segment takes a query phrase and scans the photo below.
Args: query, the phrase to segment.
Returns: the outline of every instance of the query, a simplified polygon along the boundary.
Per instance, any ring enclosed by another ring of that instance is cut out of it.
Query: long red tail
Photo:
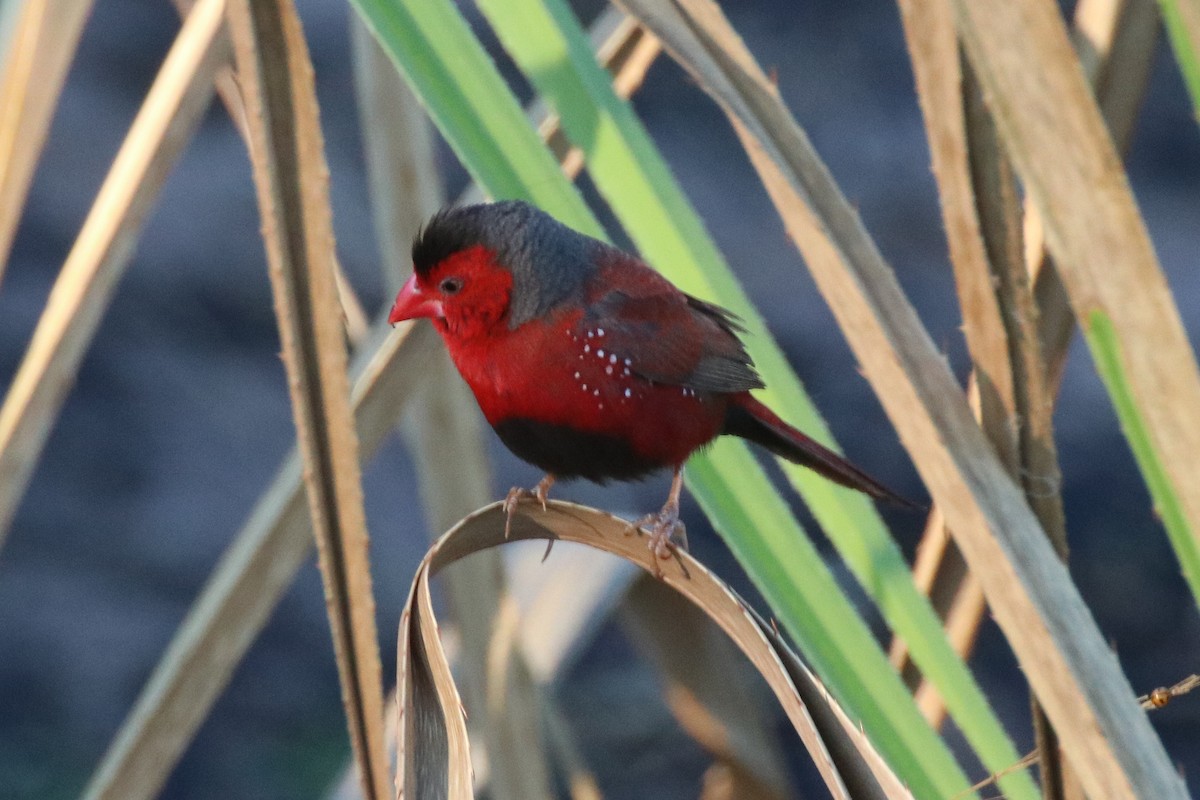
[[[871,497],[916,510],[922,507],[893,491],[844,458],[783,421],[766,406],[752,397],[747,391],[732,397],[724,425],[723,433],[741,437],[759,445],[776,455],[808,468],[839,484],[863,492]]]

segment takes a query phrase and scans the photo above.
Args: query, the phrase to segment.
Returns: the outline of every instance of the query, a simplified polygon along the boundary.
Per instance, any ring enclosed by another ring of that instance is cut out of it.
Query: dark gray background
[[[68,798],[81,788],[215,562],[276,469],[293,436],[249,169],[241,142],[217,105],[172,175],[62,413],[0,559],[0,797]],[[728,3],[731,18],[763,64],[777,70],[784,96],[868,225],[926,323],[961,376],[966,362],[926,147],[895,6],[888,2]],[[847,450],[857,461],[908,495],[923,496],[914,472],[722,116],[677,67],[662,58],[638,95],[637,108]],[[1200,670],[1200,621],[1085,351],[1076,343],[1067,371],[1057,420],[1075,579],[1137,690],[1145,691]],[[165,798],[316,797],[348,752],[318,572],[311,563],[303,571],[169,782]],[[100,0],[86,29],[0,292],[0,384],[14,374],[56,273],[178,24],[170,3]],[[609,798],[695,798],[705,758],[669,721],[655,685],[618,629],[606,630],[561,693]],[[1130,161],[1133,185],[1194,343],[1200,327],[1197,190],[1200,185],[1200,138],[1172,59],[1163,47]],[[321,98],[340,258],[372,312],[383,306],[349,67],[346,6],[339,0],[301,2]],[[391,442],[365,473],[385,670],[390,674],[398,609],[425,543],[410,463],[399,442]],[[1022,749],[1031,745],[1022,679],[996,628],[986,625],[973,666]],[[1172,757],[1200,789],[1200,699],[1193,695],[1152,716]],[[657,508],[667,487],[664,477],[632,487],[565,486],[557,496],[627,511]],[[693,550],[739,586],[746,581],[687,501]],[[496,493],[539,476],[501,450],[492,436]],[[922,519],[887,512],[910,552]],[[464,177],[443,152],[453,191]]]

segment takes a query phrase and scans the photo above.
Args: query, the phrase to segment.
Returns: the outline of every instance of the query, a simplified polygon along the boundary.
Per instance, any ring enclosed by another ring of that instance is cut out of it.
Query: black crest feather
[[[412,251],[414,268],[418,275],[425,274],[454,253],[480,244],[493,254],[498,264],[512,272],[514,285],[509,312],[509,327],[513,328],[542,315],[575,293],[594,269],[597,255],[610,246],[563,225],[544,212],[522,201],[509,201],[443,209],[433,216],[414,241]]]

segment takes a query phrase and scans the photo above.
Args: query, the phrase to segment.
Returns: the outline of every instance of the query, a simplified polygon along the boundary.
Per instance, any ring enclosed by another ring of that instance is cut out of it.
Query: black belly
[[[581,431],[568,426],[544,423],[522,418],[510,418],[494,425],[494,429],[505,445],[518,457],[559,478],[581,477],[602,484],[609,480],[626,481],[639,479],[668,465],[651,461],[636,454],[626,442],[619,438],[598,433]]]

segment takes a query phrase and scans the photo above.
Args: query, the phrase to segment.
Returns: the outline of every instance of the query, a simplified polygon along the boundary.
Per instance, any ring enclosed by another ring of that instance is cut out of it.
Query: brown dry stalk
[[[88,786],[86,800],[143,800],[156,794],[285,591],[311,553],[314,536],[305,503],[299,454],[293,449],[221,559],[154,670]],[[440,344],[430,326],[400,325],[394,333],[382,320],[363,344],[353,372],[357,375],[353,399],[362,460],[370,460],[416,391],[410,375],[425,369]]]
[[[228,548],[154,670],[88,786],[84,797],[134,800],[154,796],[170,772],[309,553],[313,543],[310,520],[305,510],[298,454],[294,452],[288,456]],[[400,324],[394,331],[380,318],[357,347],[353,401],[362,461],[368,461],[393,429],[418,387],[410,376],[425,373],[440,350],[435,332],[427,325]],[[230,91],[222,94],[238,127],[244,131],[245,116],[240,95]],[[231,78],[224,84],[230,89],[236,85]]]
[[[973,410],[1005,466],[1014,474],[1017,466],[1017,441],[1010,413],[1014,406],[1014,382],[1004,325],[993,284],[988,252],[978,208],[968,153],[967,127],[959,49],[948,2],[903,0],[899,4],[929,142],[962,317],[964,334],[976,369],[968,393]],[[983,596],[935,509],[927,523],[914,568],[916,582],[930,597],[935,609],[948,620],[947,629],[951,643],[960,654],[971,652],[984,607]],[[946,710],[937,691],[921,682],[919,671],[910,659],[906,645],[897,637],[889,655],[916,692],[920,708],[936,727],[943,720]],[[958,619],[948,617],[952,610],[958,612]]]
[[[289,1],[234,0],[228,17],[246,109],[252,163],[263,223],[263,233],[306,484],[350,734],[365,797],[376,800],[388,797],[387,762],[383,736],[382,686],[356,438],[350,404],[345,348],[333,264],[333,242],[328,195],[328,181],[310,60],[297,15]]]
[[[211,98],[213,73],[229,57],[222,31],[223,0],[207,0],[189,16],[163,64],[118,153],[51,292],[26,353],[0,409],[0,541],[1,545],[57,415],[118,281],[128,265],[137,234],[172,165],[187,144]]]
[[[552,796],[551,773],[539,743],[546,741],[539,731],[539,718],[552,713],[538,708],[554,701],[542,696],[532,682],[522,651],[514,646],[497,648],[502,609],[510,608],[499,553],[490,552],[468,561],[446,576],[447,597],[461,634],[461,682],[468,707],[489,710],[472,717],[472,731],[484,742],[489,793],[503,800],[533,800]],[[408,248],[418,229],[444,202],[433,146],[434,138],[425,112],[364,24],[358,21],[353,30],[354,55],[374,216],[386,286],[398,287],[408,264]],[[477,405],[443,352],[422,378],[421,401],[405,421],[405,437],[418,462],[420,495],[433,532],[444,531],[463,515],[492,499],[482,421]],[[647,65],[645,56],[647,36],[625,15],[610,8],[592,25],[591,38],[600,60],[614,70],[627,92],[637,87]],[[530,114],[569,174],[576,174],[583,165],[579,154],[564,145],[556,150],[553,141],[562,139],[556,116],[547,116],[541,102],[535,102]]]
[[[0,80],[0,282],[3,277],[18,223],[67,73],[92,4],[89,0],[26,0],[16,12],[17,18],[2,58]]]
[[[930,146],[932,168],[937,181],[943,219],[962,315],[964,335],[975,367],[977,405],[984,428],[1003,462],[1015,473],[1017,462],[1016,430],[1012,423],[1015,387],[1005,326],[992,277],[991,260],[998,252],[1002,254],[1005,237],[1003,215],[990,214],[977,197],[977,185],[988,166],[977,160],[972,164],[968,135],[968,119],[979,117],[979,110],[963,100],[970,79],[960,71],[960,54],[948,0],[903,0],[899,3]],[[999,235],[985,236],[989,224]],[[999,169],[993,164],[991,171],[998,179]],[[976,138],[983,132],[975,126]]]
[[[1023,259],[1021,210],[1012,169],[1001,148],[990,113],[984,105],[978,81],[968,62],[962,63],[966,150],[988,263],[984,278],[992,287],[1001,328],[1000,335],[1006,345],[1011,394],[995,404],[982,408],[982,423],[1012,475],[1023,488],[1025,496],[1059,557],[1065,561],[1067,550],[1065,526],[1059,490],[1059,472],[1051,422],[1052,398],[1047,396],[1037,328],[1037,314]],[[1047,800],[1063,800],[1070,773],[1060,755],[1057,735],[1037,697],[1030,695],[1031,713],[1037,748],[1043,797]],[[986,365],[976,364],[975,373],[981,395],[988,382]]]
[[[589,37],[596,50],[597,58],[612,75],[613,87],[619,97],[627,99],[641,86],[650,67],[663,49],[655,36],[630,17],[617,9],[610,8],[596,19],[589,31]],[[560,160],[564,174],[572,179],[576,178],[584,166],[581,150],[570,148],[560,129],[560,120],[556,114],[551,112],[540,98],[535,98],[526,115],[547,144]],[[481,202],[486,198],[477,184],[472,184],[456,199],[456,204],[463,205]]]
[[[485,748],[489,794],[498,800],[549,800],[553,795],[551,772],[540,726],[544,699],[532,680],[521,652],[501,637],[503,610],[515,608],[505,585],[504,568],[499,552],[489,552],[460,566],[447,577],[447,598],[461,637],[461,678],[468,706],[478,710],[471,723]],[[409,245],[422,225],[444,202],[431,125],[423,108],[364,23],[356,19],[353,34],[355,75],[367,162],[367,175],[385,285],[396,289],[409,263]],[[402,426],[406,442],[418,465],[418,489],[432,537],[445,530],[462,516],[492,499],[490,474],[481,416],[467,386],[459,379],[443,349],[420,377],[417,402]],[[489,654],[500,664],[498,669],[488,669]]]
[[[1021,212],[1011,168],[1003,154],[973,71],[961,56],[949,1],[917,3],[902,0],[900,5],[926,125],[968,345],[974,367],[971,397],[982,427],[1010,474],[1022,484],[1027,498],[1061,558],[1066,554],[1065,530],[1058,487],[1058,470],[1050,419],[1053,398],[1047,396],[1037,328],[1037,314],[1023,259]],[[1063,772],[1055,735],[1038,702],[1032,699],[1032,713],[1040,757],[1043,794],[1048,798],[1062,798]],[[946,563],[960,582],[964,575],[959,558]]]
[[[642,84],[646,73],[661,51],[659,42],[632,18],[610,6],[593,24],[591,37],[596,49],[597,58],[612,74],[613,88],[618,97],[627,98]],[[561,128],[561,121],[556,113],[547,113],[538,126],[539,135],[543,138],[568,177],[574,179],[582,170],[585,165],[583,150],[573,145]],[[541,114],[543,101],[539,99],[535,104],[535,114]]]
[[[370,321],[360,300],[346,277],[335,253],[333,267],[347,335],[352,344],[367,336]],[[226,109],[231,122],[243,140],[248,143],[244,105],[239,91],[232,64],[223,64],[217,71],[214,77],[216,91]],[[195,0],[172,0],[180,16],[186,16],[195,4]]]
[[[1200,484],[1193,477],[1200,472],[1200,427],[1195,425],[1195,409],[1200,406],[1200,374],[1177,309],[1098,108],[1080,70],[1056,4],[1038,0],[955,0],[958,29],[978,74],[1008,152],[1022,177],[1029,196],[1041,215],[1048,243],[1078,319],[1090,321],[1097,312],[1110,321],[1119,350],[1117,358],[1158,460],[1175,493],[1193,536],[1200,537]]]
[[[1184,798],[1188,795],[1139,707],[1115,658],[1033,514],[975,422],[955,380],[854,211],[816,155],[804,133],[779,100],[778,93],[716,5],[708,0],[625,0],[725,110],[848,341],[952,531],[1027,676],[1060,733],[1068,755],[1079,767],[1092,798]]]
[[[1138,106],[1147,84],[1157,32],[1157,11],[1153,0],[1080,0],[1075,13],[1076,48],[1119,150],[1126,149]],[[965,571],[961,556],[940,521],[931,516],[918,550],[914,571],[915,581],[930,597],[935,609],[944,617],[952,645],[965,657],[970,654],[985,607],[977,583]],[[1026,270],[1034,279],[1034,304],[1037,310],[1038,336],[1046,365],[1046,388],[1051,404],[1056,398],[1056,391],[1075,326],[1065,290],[1046,253],[1039,218],[1032,205],[1026,201],[1024,238]],[[935,687],[921,680],[902,640],[894,639],[890,656],[916,691],[918,703],[927,718],[939,725],[946,709]],[[916,73],[923,75],[919,53],[931,47],[927,39],[919,45],[910,44]],[[938,11],[939,3],[916,4],[926,14]],[[973,374],[967,392],[976,398],[978,389]],[[907,16],[911,2],[900,5]]]

